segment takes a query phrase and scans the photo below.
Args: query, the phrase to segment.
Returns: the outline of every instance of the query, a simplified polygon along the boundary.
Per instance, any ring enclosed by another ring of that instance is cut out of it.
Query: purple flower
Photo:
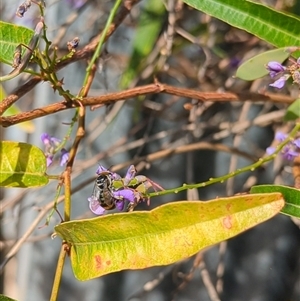
[[[275,137],[275,139],[279,141],[279,142],[283,142],[288,136],[288,135],[282,132],[276,132]]]
[[[276,148],[274,147],[269,147],[266,149],[266,153],[269,155],[272,155],[276,150]]]
[[[140,193],[136,191],[133,189],[127,188],[123,188],[125,189],[120,189],[116,191],[113,192],[113,195],[115,199],[120,200],[125,200],[131,203],[135,203],[136,202],[141,198]]]
[[[97,215],[102,215],[105,213],[105,209],[110,210],[115,208],[123,212],[126,202],[128,202],[133,205],[138,203],[142,200],[144,200],[144,195],[135,188],[137,187],[129,187],[131,180],[135,178],[136,172],[135,168],[132,164],[129,168],[124,179],[119,174],[112,172],[104,167],[100,165],[96,172],[99,177],[95,180],[95,184],[92,196],[88,198],[90,208],[93,213]],[[118,188],[114,187],[114,181],[120,181],[122,184],[122,186]],[[108,207],[106,206],[107,202],[104,200],[107,198],[111,198],[108,202],[112,205]],[[98,181],[100,176],[105,180],[107,177],[107,181]],[[143,176],[141,184],[146,178]]]
[[[130,182],[133,178],[134,179],[135,176],[137,171],[136,170],[134,166],[135,165],[131,165],[128,169],[126,173],[124,181],[124,185],[126,185],[127,186]]]
[[[163,188],[149,179],[145,176],[141,175],[136,176],[136,170],[133,164],[128,169],[124,179],[118,173],[114,173],[102,166],[99,166],[96,172],[98,176],[95,181],[94,188],[92,194],[88,199],[90,208],[92,212],[98,215],[102,215],[107,210],[117,209],[122,212],[127,202],[128,205],[128,211],[132,210],[138,204],[143,201],[147,201],[148,205],[151,198],[147,195],[148,189],[153,188],[153,189],[157,188],[163,190]]]
[[[273,78],[275,77],[280,73],[286,70],[286,67],[285,67],[278,62],[274,61],[270,61],[267,65],[266,67],[269,72],[270,77]]]
[[[115,206],[116,204],[116,208],[120,211],[123,211],[124,210],[125,202],[121,200],[117,200],[119,201],[116,201]]]
[[[300,155],[300,138],[298,138],[288,142],[281,151],[280,153],[284,159],[288,160],[292,160],[296,157]],[[288,136],[287,134],[280,132],[276,132],[275,137],[275,139],[279,141],[279,142],[283,142]],[[276,150],[276,148],[271,146],[266,149],[266,152],[268,155],[272,155]]]
[[[42,139],[43,144],[45,144],[45,146],[50,145],[50,142],[51,138],[49,134],[45,133],[44,132],[41,136],[41,141]]]
[[[110,174],[113,179],[116,180],[120,180],[121,178],[121,176],[119,174],[112,172],[104,167],[104,166],[99,165],[98,170],[97,168],[96,174],[99,175],[104,172],[105,173],[106,173]]]
[[[296,147],[300,149],[300,138],[295,139],[292,143],[296,146]]]
[[[102,172],[106,172],[109,170],[104,167],[100,165],[99,166],[96,171],[97,176],[98,175],[102,173]]]
[[[47,167],[48,167],[52,164],[53,160],[53,157],[55,156],[51,155],[46,155],[46,157]]]
[[[283,88],[286,82],[287,78],[287,76],[283,75],[285,76],[282,76],[277,80],[273,83],[268,86],[274,87],[279,89]]]
[[[44,144],[45,148],[44,153],[46,157],[47,163],[47,167],[49,167],[53,162],[54,156],[55,154],[58,150],[58,148],[61,142],[61,140],[55,137],[50,136],[48,133],[43,133],[41,136],[42,143]],[[63,166],[67,162],[69,157],[69,153],[64,149],[65,148],[61,149],[61,157],[60,166]]]
[[[66,149],[62,148],[61,151],[61,157],[60,166],[64,166],[67,162],[69,158],[69,153]]]
[[[291,144],[290,146],[289,144],[285,146],[281,152],[282,157],[287,160],[291,161],[300,154],[298,153],[300,152],[295,151],[291,146]]]
[[[139,192],[135,191],[134,189],[128,188],[121,188],[121,189],[114,191],[111,192],[115,207],[113,205],[112,209],[116,208],[120,211],[124,211],[125,203],[126,201],[130,203],[136,203],[140,201],[140,199],[143,199]],[[98,215],[102,215],[105,213],[105,209],[100,205],[100,201],[94,193],[92,196],[88,198],[90,210],[95,214]]]
[[[55,137],[51,137],[50,142],[51,140],[52,145],[57,147],[57,145],[58,147],[61,142],[61,140]]]

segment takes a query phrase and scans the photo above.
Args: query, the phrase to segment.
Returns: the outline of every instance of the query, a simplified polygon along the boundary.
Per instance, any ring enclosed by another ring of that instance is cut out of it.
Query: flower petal
[[[288,146],[284,149],[283,149],[281,154],[283,155],[281,156],[287,160],[292,161],[294,158],[299,156],[299,153],[291,149]]]
[[[269,155],[272,155],[276,150],[276,148],[274,147],[269,147],[266,149],[266,153]]]
[[[103,166],[99,165],[99,166],[96,171],[96,175],[97,173],[98,175],[102,173],[102,172],[109,171]]]
[[[125,202],[120,200],[119,200],[115,202],[116,207],[119,211],[123,211],[124,210]]]
[[[282,132],[278,131],[277,133],[276,131],[275,138],[275,139],[281,142],[282,142],[286,139],[288,135]]]
[[[61,157],[60,166],[64,166],[67,162],[69,158],[69,153],[66,149],[62,148],[61,151]]]
[[[126,187],[135,176],[136,174],[136,170],[134,166],[135,165],[131,165],[128,169],[125,176],[124,184]]]
[[[58,146],[61,142],[61,139],[55,137],[51,137],[50,142],[51,140],[51,144],[54,146]]]
[[[267,64],[267,68],[269,71],[273,71],[278,73],[283,71],[287,68],[285,67],[278,62],[276,61],[271,61]]]
[[[132,203],[136,202],[137,200],[141,198],[140,194],[136,191],[134,189],[124,188],[126,189],[122,189],[113,192],[114,197],[118,200],[124,200],[128,201]]]
[[[296,139],[293,141],[293,143],[297,148],[300,148],[300,138]]]
[[[279,89],[283,88],[285,84],[287,79],[286,76],[283,76],[281,77],[273,83],[268,86],[274,87]]]
[[[44,145],[46,145],[46,146],[50,144],[51,137],[50,136],[48,133],[44,133],[41,135],[41,139]]]

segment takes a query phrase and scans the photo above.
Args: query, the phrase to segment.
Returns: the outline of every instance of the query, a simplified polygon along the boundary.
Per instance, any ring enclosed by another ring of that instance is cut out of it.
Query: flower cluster
[[[300,58],[298,58],[296,62],[295,62],[291,65],[287,67],[284,66],[278,62],[274,61],[270,61],[267,65],[266,67],[269,72],[270,77],[273,79],[274,78],[278,78],[269,86],[274,87],[279,89],[283,88],[287,80],[291,77],[292,77],[294,83],[298,84],[300,87]]]
[[[291,141],[287,144],[284,147],[281,151],[281,154],[284,159],[288,160],[292,160],[296,157],[300,155],[300,138],[298,138]],[[275,139],[279,141],[279,142],[283,142],[288,136],[288,135],[281,132],[277,132],[275,135]],[[276,148],[274,147],[268,147],[266,150],[267,154],[271,155],[272,154],[276,151]]]
[[[48,167],[52,164],[54,156],[57,152],[61,143],[61,140],[55,137],[53,137],[46,133],[41,134],[41,139],[45,147],[45,151],[44,151],[47,161],[47,167]],[[60,166],[62,166],[66,164],[69,158],[69,152],[65,149],[63,148],[59,151],[61,152],[60,157]]]
[[[142,175],[136,176],[136,172],[135,168],[132,164],[128,169],[124,179],[118,174],[111,171],[100,165],[96,172],[98,176],[96,179],[92,195],[88,198],[90,211],[97,215],[103,215],[106,210],[118,209],[120,211],[124,211],[125,203],[129,203],[127,210],[132,211],[136,205],[142,201],[146,200],[150,201],[147,195],[148,188],[154,188],[162,189],[159,185]]]

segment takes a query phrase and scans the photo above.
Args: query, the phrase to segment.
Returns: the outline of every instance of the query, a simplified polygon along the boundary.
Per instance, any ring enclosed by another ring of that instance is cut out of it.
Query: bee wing
[[[88,198],[89,203],[89,207],[92,212],[97,215],[103,215],[105,211],[105,210],[100,204],[97,198],[93,195],[92,196]]]

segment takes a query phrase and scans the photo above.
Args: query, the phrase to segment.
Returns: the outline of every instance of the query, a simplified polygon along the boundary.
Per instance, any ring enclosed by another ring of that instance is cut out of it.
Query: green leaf
[[[288,121],[297,120],[295,119],[300,118],[300,98],[297,98],[287,109],[287,111],[284,117],[284,121]]]
[[[28,28],[9,23],[4,22],[0,21],[0,61],[10,65],[12,65],[13,58],[16,47],[20,44],[28,45],[30,40],[34,34],[34,31]],[[22,47],[23,52],[25,52],[25,47]]]
[[[142,8],[141,13],[137,27],[135,36],[133,44],[133,51],[127,70],[123,74],[121,81],[121,87],[125,88],[129,85],[132,80],[138,75],[140,70],[142,66],[142,62],[148,55],[152,51],[162,27],[164,22],[165,6],[161,0],[152,0],[147,2],[146,6]]]
[[[251,189],[251,193],[273,193],[277,192],[281,193],[284,197],[285,201],[285,205],[283,209],[282,208],[281,213],[298,218],[300,218],[300,190],[295,188],[285,186],[281,185],[260,185],[258,186],[253,186]]]
[[[0,294],[0,301],[17,301],[14,299],[12,299],[4,295]]]
[[[276,61],[280,63],[284,62],[291,54],[290,48],[285,47],[283,48],[275,49],[262,53],[251,58],[238,67],[236,74],[236,77],[246,80],[251,81],[264,76],[268,74],[269,72],[265,66],[271,61]]]
[[[288,14],[254,2],[242,0],[184,0],[184,2],[191,6],[223,21],[233,26],[244,30],[272,44],[277,47],[284,47],[296,45],[300,45],[300,37],[299,33],[300,23],[300,19],[294,15]]]
[[[46,159],[44,153],[38,148],[32,145],[24,143],[18,142],[6,141],[2,141],[0,144],[0,186],[11,187],[30,187],[46,185],[48,182],[48,178],[45,173],[46,169]]]
[[[120,270],[129,269],[141,269],[153,266],[166,265],[188,257],[207,247],[234,236],[272,217],[279,212],[284,205],[284,201],[280,193],[272,194],[242,195],[229,198],[224,198],[205,202],[197,201],[180,201],[163,205],[151,211],[113,214],[87,220],[66,222],[55,227],[56,233],[71,245],[70,255],[72,267],[76,278],[80,280],[87,280]]]

